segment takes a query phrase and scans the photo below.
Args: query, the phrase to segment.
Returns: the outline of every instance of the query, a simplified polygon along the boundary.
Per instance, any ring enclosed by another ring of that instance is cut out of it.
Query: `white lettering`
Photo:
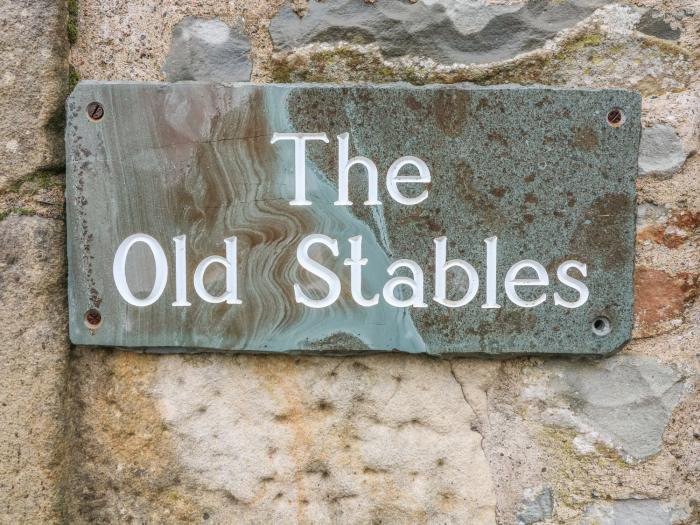
[[[563,306],[566,308],[576,308],[581,306],[586,303],[589,297],[589,291],[586,285],[580,281],[568,275],[568,270],[574,268],[578,270],[583,277],[587,277],[587,265],[578,261],[572,260],[561,263],[557,270],[557,279],[563,284],[575,290],[579,293],[579,297],[576,301],[570,302],[563,299],[558,293],[554,292],[554,304]]]
[[[187,283],[186,270],[186,235],[181,235],[173,238],[175,246],[175,263],[176,285],[176,301],[172,303],[172,306],[191,306],[191,303],[187,300],[186,281]]]
[[[389,193],[396,202],[406,205],[415,205],[425,200],[428,196],[428,191],[426,190],[416,197],[406,197],[402,195],[398,188],[398,184],[403,183],[428,183],[432,180],[428,167],[424,161],[414,156],[405,156],[396,160],[390,167],[387,173],[386,185]],[[419,175],[407,175],[399,177],[399,172],[405,165],[412,165],[418,168]]]
[[[496,309],[501,307],[497,302],[497,248],[498,240],[496,236],[485,239],[487,249],[486,262],[486,302],[480,307],[488,309]]]
[[[211,303],[220,303],[225,301],[228,304],[242,304],[237,295],[237,240],[235,236],[225,239],[226,253],[226,257],[216,256],[210,256],[201,261],[197,267],[194,274],[194,285],[196,293],[205,301]],[[204,275],[207,268],[214,263],[222,264],[226,271],[226,291],[222,294],[218,296],[214,296],[208,292],[204,284]]]
[[[168,270],[168,264],[163,250],[159,243],[151,236],[142,233],[138,233],[129,236],[121,243],[116,252],[113,264],[113,276],[117,289],[122,297],[130,304],[141,307],[148,306],[157,301],[164,291],[167,282]],[[144,299],[139,299],[132,294],[127,282],[126,275],[126,258],[131,247],[138,242],[143,242],[150,248],[155,262],[155,277],[153,287],[151,293]]]
[[[363,166],[367,170],[368,188],[368,199],[363,203],[366,205],[380,205],[381,203],[378,199],[378,171],[374,162],[368,158],[360,156],[354,157],[348,161],[349,149],[349,133],[344,133],[337,136],[338,142],[338,175],[339,195],[338,200],[333,204],[345,206],[353,204],[349,199],[349,176],[350,168],[355,165]]]
[[[529,308],[534,307],[542,303],[546,300],[546,294],[540,295],[537,299],[530,301],[523,300],[518,295],[515,288],[517,286],[547,286],[550,282],[545,268],[539,262],[532,260],[521,260],[513,265],[508,271],[505,278],[505,290],[509,300],[518,306]],[[537,279],[517,279],[517,273],[526,268],[534,269],[537,275]]]
[[[309,248],[315,244],[321,244],[329,248],[333,255],[337,257],[339,253],[337,240],[321,234],[313,234],[305,237],[300,243],[297,249],[297,258],[301,266],[311,273],[319,277],[328,284],[329,290],[325,298],[316,300],[310,298],[304,294],[298,284],[294,284],[295,301],[301,303],[312,308],[323,308],[331,305],[337,300],[340,295],[341,289],[341,282],[337,275],[333,272],[310,258],[308,254]]]
[[[306,190],[305,181],[306,175],[305,156],[306,152],[305,147],[307,141],[322,141],[328,144],[329,140],[326,133],[280,133],[274,132],[270,144],[285,140],[294,140],[295,170],[295,199],[289,202],[291,206],[302,206],[311,205],[312,203],[306,199]]]
[[[405,267],[411,270],[413,274],[413,279],[401,276],[393,278],[386,282],[383,291],[384,300],[389,304],[396,307],[406,307],[410,306],[423,308],[428,306],[423,301],[423,272],[420,266],[414,261],[407,259],[402,259],[394,262],[387,268],[387,273],[392,276],[398,268]],[[396,298],[394,294],[395,288],[404,284],[412,289],[412,295],[410,298],[401,300]]]
[[[458,259],[446,261],[447,240],[444,236],[433,240],[436,246],[435,263],[435,293],[434,300],[443,305],[453,308],[464,306],[469,303],[474,298],[477,293],[479,285],[479,278],[477,273],[473,266],[465,261]],[[459,300],[451,300],[446,298],[446,276],[447,270],[453,267],[460,268],[465,271],[469,282],[469,284],[466,294]]]
[[[343,262],[345,266],[350,266],[351,272],[351,293],[355,302],[361,306],[366,307],[377,305],[379,301],[379,294],[375,294],[371,299],[365,299],[362,294],[362,266],[365,266],[368,262],[367,258],[362,258],[362,236],[353,236],[349,241],[351,248],[351,257]]]

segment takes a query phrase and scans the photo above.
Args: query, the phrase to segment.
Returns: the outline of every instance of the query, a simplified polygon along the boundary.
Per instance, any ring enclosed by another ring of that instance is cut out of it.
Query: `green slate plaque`
[[[180,83],[81,82],[67,101],[67,210],[69,265],[70,335],[75,344],[133,347],[155,351],[224,351],[341,353],[387,350],[436,354],[607,354],[619,348],[631,337],[636,175],[640,122],[640,96],[622,90],[577,90],[507,86],[502,87],[378,85],[279,85]]]

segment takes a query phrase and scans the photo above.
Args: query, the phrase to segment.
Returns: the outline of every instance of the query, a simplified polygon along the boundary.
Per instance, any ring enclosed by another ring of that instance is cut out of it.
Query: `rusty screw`
[[[102,320],[101,313],[96,309],[89,309],[85,314],[85,324],[89,329],[94,330],[98,328],[101,324]]]
[[[104,107],[98,102],[92,101],[94,102],[89,103],[86,109],[88,117],[94,121],[99,121],[104,115]]]
[[[607,116],[607,120],[608,124],[614,127],[619,127],[623,124],[624,120],[624,116],[622,110],[618,108],[613,108],[608,112]]]

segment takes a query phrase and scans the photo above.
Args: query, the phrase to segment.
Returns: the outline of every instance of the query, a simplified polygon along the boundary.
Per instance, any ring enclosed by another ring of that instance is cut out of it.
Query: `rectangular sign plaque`
[[[502,87],[378,85],[279,85],[180,83],[81,82],[67,101],[67,216],[69,268],[70,335],[75,344],[145,348],[155,351],[225,351],[346,353],[368,351],[398,351],[437,354],[607,354],[619,348],[631,337],[636,175],[640,122],[640,95],[620,90],[577,90],[506,86]]]

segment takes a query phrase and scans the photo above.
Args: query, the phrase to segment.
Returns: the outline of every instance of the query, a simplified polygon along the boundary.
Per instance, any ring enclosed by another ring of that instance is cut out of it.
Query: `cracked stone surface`
[[[95,479],[92,492],[101,502],[100,508],[92,508],[89,501],[77,501],[78,510],[98,522],[122,508],[130,509],[127,517],[137,518],[145,487],[160,486],[182,505],[178,519],[193,519],[206,512],[214,522],[339,523],[495,523],[494,488],[479,429],[479,417],[471,406],[485,407],[476,400],[467,402],[468,384],[477,384],[482,371],[460,369],[461,386],[452,372],[450,362],[394,356],[331,359],[257,356],[200,356],[188,363],[180,355],[140,357],[92,350],[78,354],[74,372],[81,397],[91,390],[96,401],[88,404],[77,422],[80,434],[93,436],[76,454],[74,479]],[[153,462],[162,442],[171,452]],[[143,471],[137,486],[129,486],[137,469]],[[115,424],[101,425],[107,411]],[[196,498],[188,487],[198,487]],[[122,390],[126,378],[132,387]]]
[[[163,67],[167,80],[171,82],[192,80],[193,81],[210,81],[227,83],[250,80],[252,65],[250,57],[250,38],[240,30],[229,27],[225,22],[215,19],[204,19],[193,17],[187,17],[173,29],[173,37],[170,50]]]

